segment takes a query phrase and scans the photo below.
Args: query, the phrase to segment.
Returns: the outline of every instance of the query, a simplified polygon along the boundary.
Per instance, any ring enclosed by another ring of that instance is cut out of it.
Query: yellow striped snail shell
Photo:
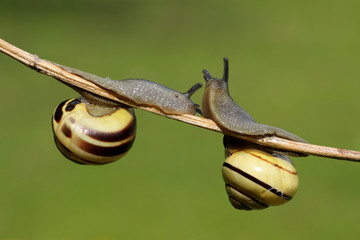
[[[282,155],[272,152],[268,149],[228,136],[224,136],[224,142],[226,158],[222,168],[222,172],[226,190],[230,202],[235,209],[246,210],[257,210],[266,208],[270,206],[282,205],[292,199],[296,192],[298,187],[298,177],[296,168],[286,155]]]
[[[135,139],[136,129],[136,118],[132,108],[112,107],[107,107],[103,105],[93,105],[83,98],[65,100],[57,106],[53,114],[52,121],[52,125],[55,142],[57,147],[63,155],[75,163],[91,165],[98,165],[105,164],[116,161],[127,153],[132,146]]]

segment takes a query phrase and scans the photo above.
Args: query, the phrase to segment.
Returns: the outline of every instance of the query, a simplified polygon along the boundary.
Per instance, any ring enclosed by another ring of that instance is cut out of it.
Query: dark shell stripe
[[[68,159],[75,163],[83,165],[101,165],[113,162],[114,161],[116,161],[116,159],[112,161],[101,162],[97,162],[86,160],[75,155],[67,148],[54,136],[54,139],[57,147],[62,154],[64,156]]]
[[[85,134],[90,137],[97,140],[104,142],[115,142],[122,141],[134,135],[136,127],[136,122],[135,118],[132,118],[132,119],[125,128],[119,131],[115,132],[103,132],[91,129],[86,129]]]
[[[264,207],[265,208],[270,207],[267,204],[263,203],[256,199],[250,196],[234,186],[231,185],[227,183],[224,185],[227,187],[229,187],[236,191],[252,200],[256,203]],[[238,200],[235,201],[239,202]]]
[[[58,106],[54,112],[54,118],[57,123],[59,123],[60,122],[63,115],[63,111],[62,109],[65,104],[68,100],[64,100],[66,101],[61,102]]]
[[[297,172],[290,171],[290,170],[272,162],[256,154],[252,153],[248,151],[243,151],[246,152],[248,154],[249,154],[257,158],[261,159],[261,160],[266,162],[274,166],[291,174],[296,175],[297,175]]]
[[[69,112],[73,110],[77,104],[81,103],[81,100],[79,99],[75,99],[71,101],[66,105],[65,110],[65,111]]]
[[[235,202],[236,204],[235,208],[241,209],[244,210],[251,210],[253,209],[249,207],[244,204],[236,199],[230,196],[229,197],[230,202]]]
[[[71,138],[72,134],[72,132],[70,128],[69,128],[67,124],[64,124],[61,129],[61,131],[64,135],[65,137],[70,138]]]
[[[64,146],[57,138],[55,134],[54,135],[54,139],[56,146],[58,149],[62,154],[64,156],[70,160],[76,163],[83,164],[85,164],[80,161],[76,161],[75,162],[74,157],[76,158],[71,152],[71,151]]]
[[[286,200],[291,200],[292,198],[291,196],[287,195],[281,191],[265,183],[251,175],[241,170],[226,162],[224,162],[223,167],[225,167],[239,174],[253,182],[264,188],[278,196]]]
[[[77,146],[84,151],[94,155],[99,156],[107,157],[119,155],[126,153],[132,146],[134,142],[135,138],[135,134],[132,138],[129,138],[129,141],[125,143],[121,143],[120,145],[111,147],[98,146],[85,141],[83,139],[79,139]]]
[[[95,136],[93,135],[98,136],[97,134],[99,134],[105,138],[107,134],[111,135],[108,140],[109,140],[109,141],[106,141],[102,138],[93,138],[102,142],[120,142],[122,142],[120,145],[111,147],[107,147],[106,148],[110,149],[113,148],[117,148],[122,145],[127,145],[131,139],[134,141],[134,139],[136,132],[135,133],[136,126],[134,127],[135,124],[130,123],[124,131],[126,132],[126,136],[124,133],[123,137],[119,138],[114,134],[123,132],[121,131],[114,133],[109,133],[92,131],[90,130],[92,133],[87,132],[89,131],[84,132],[89,136],[91,137]],[[71,130],[67,124],[66,124],[62,126],[61,131],[64,136],[68,138],[71,138],[72,134]],[[84,150],[88,148],[93,149],[98,146],[93,144],[92,144],[85,141],[81,139],[80,143],[84,146]],[[101,148],[105,148],[105,147],[99,146],[97,147]],[[124,143],[127,139],[128,143]],[[86,145],[90,145],[87,148]],[[111,139],[114,141],[110,141],[111,137]]]

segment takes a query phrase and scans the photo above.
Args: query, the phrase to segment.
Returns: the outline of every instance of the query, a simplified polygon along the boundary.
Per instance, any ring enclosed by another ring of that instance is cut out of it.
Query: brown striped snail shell
[[[223,177],[225,184],[226,191],[229,197],[229,200],[233,207],[243,210],[257,210],[266,208],[270,206],[282,205],[292,199],[296,192],[298,187],[298,175],[295,167],[286,155],[282,155],[271,152],[271,150],[228,136],[224,136],[224,144],[227,157],[223,165],[222,170]]]
[[[53,114],[52,121],[52,126],[56,145],[62,154],[73,162],[81,164],[98,165],[109,163],[117,160],[126,154],[132,146],[135,139],[136,129],[136,118],[132,108],[114,107],[92,104],[83,98],[65,100],[57,106]]]

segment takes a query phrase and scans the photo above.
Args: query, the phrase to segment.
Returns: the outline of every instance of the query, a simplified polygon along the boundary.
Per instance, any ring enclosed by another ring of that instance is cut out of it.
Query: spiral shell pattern
[[[292,199],[296,192],[298,187],[298,177],[296,169],[292,162],[285,155],[272,154],[254,145],[248,144],[241,145],[241,141],[232,142],[226,135],[224,141],[227,157],[223,165],[222,170],[223,178],[225,182],[225,188],[231,203],[235,208],[243,210],[255,210],[283,204]]]
[[[79,99],[71,99],[63,102],[57,106],[53,114],[52,123],[53,132],[56,145],[62,154],[73,162],[81,164],[98,165],[109,163],[117,160],[126,154],[132,146],[134,142],[136,133],[136,120],[135,115],[132,109],[124,108],[119,108],[109,113],[99,116],[94,116],[90,114],[87,107],[87,103]]]

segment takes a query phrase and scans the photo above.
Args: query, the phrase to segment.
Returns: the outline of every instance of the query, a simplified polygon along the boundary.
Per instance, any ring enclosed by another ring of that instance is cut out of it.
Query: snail
[[[183,93],[177,91],[155,82],[143,79],[128,79],[117,81],[108,78],[104,78],[72,68],[54,63],[55,64],[66,71],[84,78],[97,85],[113,92],[120,99],[125,99],[140,106],[152,107],[166,114],[182,115],[183,114],[193,114],[197,113],[201,114],[198,104],[193,103],[190,98],[196,91],[202,87],[202,83],[197,83],[190,88],[187,92]]]
[[[136,127],[136,119],[133,109],[122,104],[105,99],[94,94],[80,89],[75,88],[82,96],[82,97],[65,101],[58,105],[53,114],[52,126],[56,145],[62,154],[72,161],[80,164],[99,165],[109,163],[117,160],[126,154],[132,146],[135,139]],[[203,84],[197,83],[186,92],[182,93],[151,81],[143,79],[128,79],[119,81],[115,81],[108,78],[103,78],[72,68],[56,64],[63,69],[73,74],[78,75],[106,89],[111,91],[121,99],[125,99],[138,105],[151,107],[155,108],[164,113],[177,115],[201,113],[199,105],[192,102],[190,98]]]
[[[206,83],[205,91],[202,100],[202,112],[204,117],[213,120],[223,132],[228,133],[236,132],[245,135],[267,136],[272,135],[291,140],[301,142],[307,142],[299,137],[282,129],[267,125],[256,123],[249,113],[239,106],[230,96],[228,87],[229,75],[229,70],[228,59],[224,57],[224,71],[222,79],[212,77],[206,69],[203,72]]]
[[[292,199],[298,188],[298,177],[296,168],[287,156],[274,153],[270,150],[245,141],[228,136],[224,136],[224,142],[226,159],[223,165],[222,170],[223,179],[225,183],[225,188],[230,202],[235,209],[246,210],[257,210],[264,209],[270,206],[276,206],[286,203]]]
[[[231,203],[235,208],[244,210],[261,209],[285,203],[292,199],[298,188],[298,177],[296,169],[288,157],[280,151],[259,146],[234,137],[227,136],[235,132],[244,135],[250,135],[263,137],[268,136],[275,136],[299,142],[307,142],[299,137],[282,129],[267,125],[256,123],[250,114],[233,101],[229,93],[228,85],[229,73],[228,59],[224,57],[224,71],[222,79],[212,77],[207,70],[203,70],[203,72],[206,83],[205,91],[202,100],[202,108],[203,116],[213,120],[225,134],[224,139],[224,144],[226,152],[226,159],[222,168],[223,178],[225,182],[225,188]],[[301,156],[290,152],[285,153]]]

